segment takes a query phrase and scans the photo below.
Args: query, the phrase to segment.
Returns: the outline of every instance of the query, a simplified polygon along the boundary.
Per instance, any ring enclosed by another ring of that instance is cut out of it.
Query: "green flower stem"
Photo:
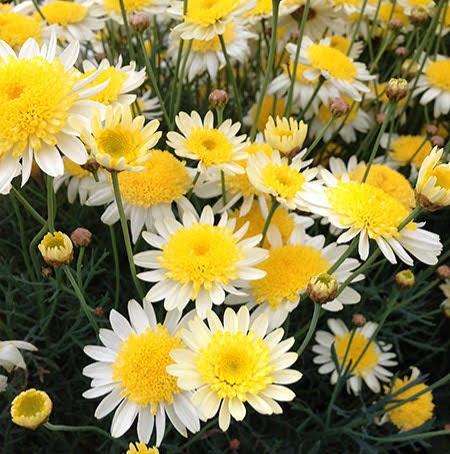
[[[166,109],[164,100],[161,94],[156,78],[154,69],[146,53],[145,44],[141,33],[137,33],[137,37],[139,44],[139,48],[141,52],[143,59],[145,63],[146,72],[151,84],[152,88],[158,99],[160,106],[162,112],[167,125],[170,125],[170,118],[168,114]]]
[[[89,321],[94,330],[98,333],[98,325],[92,313],[92,309],[89,306],[80,287],[77,282],[73,275],[70,267],[64,265],[63,270],[65,274],[72,286],[80,303],[81,307]]]
[[[413,220],[419,216],[419,214],[424,210],[420,207],[418,206],[412,210],[410,214],[402,221],[398,227],[397,226],[398,231],[400,231]]]
[[[133,258],[133,253],[127,221],[124,210],[120,190],[119,185],[118,174],[114,170],[111,174],[113,185],[115,198],[119,213],[121,226],[122,228],[125,246],[129,264],[129,266],[133,282],[140,297],[142,299],[144,295],[141,285],[138,279],[136,274],[136,270]]]
[[[320,316],[321,308],[319,304],[314,304],[314,309],[313,313],[308,330],[304,339],[297,352],[297,353],[300,357],[301,355],[307,347],[316,329],[318,321]]]
[[[378,150],[382,137],[395,111],[396,107],[396,103],[393,102],[388,104],[387,111],[383,122],[381,126],[373,148],[363,177],[362,182],[365,182],[367,178],[374,159]]]
[[[280,204],[275,198],[273,198],[271,207],[268,214],[264,224],[262,232],[262,237],[259,246],[262,247],[264,243],[267,233],[269,227],[274,214],[276,210]]]
[[[221,185],[223,204],[224,206],[224,208],[227,203],[226,190],[225,175],[223,170],[222,169],[220,173],[221,175]]]
[[[302,159],[306,159],[312,152],[319,143],[329,128],[334,122],[337,117],[333,114],[327,122],[319,132],[312,144],[309,146],[305,154]]]
[[[183,80],[185,75],[187,62],[190,53],[192,48],[192,40],[188,43],[188,47],[182,61],[179,75],[175,101],[173,121],[174,121],[176,114],[180,109],[181,99],[183,84]],[[171,129],[175,128],[174,127],[175,123],[171,123]]]
[[[300,21],[299,30],[299,34],[296,45],[297,46],[294,61],[294,65],[292,75],[291,82],[288,93],[287,98],[286,106],[284,114],[285,117],[289,118],[291,114],[293,98],[294,89],[296,81],[297,73],[297,69],[301,46],[303,38],[305,25],[308,17],[310,6],[310,0],[306,0],[304,7],[303,13]]]
[[[77,282],[81,289],[82,287],[82,283],[81,272],[85,251],[85,247],[81,246],[79,250],[76,267],[76,270]]]
[[[34,219],[42,225],[46,224],[46,220],[36,211],[20,192],[13,186],[12,185],[11,190],[11,191],[16,198],[24,207]]]
[[[119,304],[120,284],[120,265],[116,237],[114,225],[110,225],[109,228],[110,235],[113,255],[115,275],[115,280],[114,303],[114,308],[117,310]]]
[[[39,5],[37,1],[38,0],[32,0],[32,2],[35,8],[42,20],[46,22],[47,24],[47,21],[41,10]]]
[[[119,0],[120,8],[126,34],[127,35],[128,47],[130,56],[130,60],[135,60],[135,54],[132,41],[132,32],[129,25],[128,20],[126,9],[124,4],[124,0]]]
[[[29,248],[29,253],[33,263],[37,277],[39,277],[41,273],[41,267],[40,262],[37,256],[37,246],[40,241],[45,233],[48,231],[48,225],[46,221],[45,223],[41,228],[38,233],[34,236],[30,243]]]
[[[368,0],[364,0],[357,22],[354,29],[349,47],[347,51],[347,55],[350,55],[353,46],[356,40],[356,38],[359,32],[361,23],[367,4]]]
[[[93,432],[102,435],[107,438],[112,439],[111,435],[107,432],[98,427],[94,426],[77,426],[59,425],[55,425],[48,422],[43,425],[47,430],[54,432]]]
[[[279,0],[272,0],[272,20],[271,39],[269,49],[269,53],[265,77],[262,85],[257,104],[255,117],[253,123],[250,134],[250,140],[254,141],[257,131],[257,127],[262,108],[263,103],[269,83],[272,77],[276,53],[277,43],[278,18],[279,14]]]
[[[231,82],[232,87],[235,101],[236,105],[238,118],[241,124],[243,123],[243,113],[240,98],[240,94],[237,85],[236,79],[234,74],[233,69],[228,53],[226,49],[226,45],[224,40],[223,35],[219,35],[220,42],[222,51],[226,62],[226,69],[229,81]]]
[[[333,274],[348,257],[356,250],[358,243],[358,236],[352,239],[352,241],[348,247],[335,263],[328,269],[327,273],[329,274]]]
[[[47,205],[48,217],[47,221],[48,225],[49,232],[55,232],[55,223],[54,225],[56,214],[55,197],[53,185],[53,177],[46,175],[47,201]]]
[[[299,121],[303,119],[305,114],[309,109],[317,94],[325,81],[325,78],[322,76],[320,76],[317,84],[313,92],[304,109],[301,110],[298,115],[297,120]]]

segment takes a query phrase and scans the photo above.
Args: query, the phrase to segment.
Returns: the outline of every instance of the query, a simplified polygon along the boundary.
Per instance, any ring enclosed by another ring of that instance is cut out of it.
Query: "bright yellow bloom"
[[[277,150],[284,155],[289,155],[301,149],[305,140],[308,128],[306,124],[301,121],[299,122],[292,118],[281,118],[277,116],[275,121],[271,115],[270,116],[264,130],[264,135],[267,142],[272,148]]]
[[[59,267],[70,263],[73,257],[73,245],[71,239],[65,234],[61,232],[55,232],[53,233],[49,232],[44,237],[38,246],[38,248],[42,256],[46,263],[54,267]]]
[[[32,388],[23,392],[16,396],[11,405],[11,417],[13,422],[18,425],[27,429],[34,430],[43,424],[47,422],[52,410],[52,402],[47,393]]]

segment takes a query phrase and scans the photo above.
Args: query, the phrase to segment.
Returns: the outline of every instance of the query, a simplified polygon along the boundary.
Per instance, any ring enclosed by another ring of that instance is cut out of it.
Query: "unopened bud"
[[[433,135],[430,140],[433,146],[438,146],[436,147],[442,148],[444,144],[444,138],[438,135]]]
[[[426,125],[426,133],[431,136],[432,136],[436,135],[438,131],[438,127],[435,125],[430,123]]]
[[[366,323],[366,318],[363,314],[359,313],[355,313],[352,317],[352,322],[355,326],[360,327],[364,326]]]
[[[414,9],[411,14],[410,19],[410,20],[413,25],[422,25],[428,21],[428,17],[429,17],[426,11],[422,9]]]
[[[439,278],[443,279],[447,279],[450,278],[450,267],[447,265],[442,265],[437,268],[436,272]]]
[[[297,30],[296,30],[291,33],[290,37],[292,41],[297,41],[300,35],[300,32]]]
[[[393,19],[389,21],[388,26],[390,29],[395,30],[400,30],[404,25],[404,23],[399,19]]]
[[[150,20],[148,16],[144,14],[140,13],[133,13],[129,18],[129,23],[132,28],[138,32],[142,32],[146,30],[149,26],[150,24]]]
[[[318,304],[324,304],[335,299],[337,294],[338,287],[338,283],[335,277],[327,273],[322,273],[318,275],[311,278],[309,282],[307,287],[307,291],[312,301]]]
[[[236,438],[232,438],[229,442],[229,449],[232,451],[237,451],[239,449],[240,445],[240,441]]]
[[[343,99],[338,97],[337,97],[332,100],[332,101],[330,105],[330,109],[333,114],[338,117],[344,115],[349,111],[350,107],[348,103]]]
[[[87,229],[81,227],[77,227],[71,234],[71,239],[75,247],[86,247],[91,243],[92,237],[92,233]]]
[[[406,97],[408,90],[408,82],[404,79],[399,78],[399,79],[392,78],[388,83],[386,91],[387,98],[393,101],[398,101]]]
[[[408,48],[401,46],[400,46],[395,49],[395,54],[400,57],[405,57],[409,55],[409,51]]]
[[[43,258],[47,264],[55,268],[58,268],[68,264],[73,260],[73,245],[71,239],[65,234],[61,232],[49,232],[44,237],[38,246],[38,248]]]
[[[209,98],[209,102],[212,107],[218,109],[216,108],[222,109],[225,107],[228,102],[229,98],[228,94],[225,90],[221,89],[215,89],[210,93]]]
[[[376,122],[381,125],[382,124],[384,123],[385,118],[385,114],[384,112],[380,112],[376,114]]]
[[[50,277],[53,271],[54,270],[50,267],[45,266],[41,268],[41,273],[42,277],[46,279]]]
[[[87,171],[91,173],[95,173],[99,168],[99,164],[98,163],[95,159],[89,159],[85,164],[81,165],[82,168]]]
[[[395,276],[395,281],[399,288],[400,288],[404,289],[413,287],[415,283],[415,276],[411,270],[407,269],[397,273]]]
[[[104,309],[102,307],[98,306],[94,309],[94,312],[95,316],[100,318],[104,316]]]

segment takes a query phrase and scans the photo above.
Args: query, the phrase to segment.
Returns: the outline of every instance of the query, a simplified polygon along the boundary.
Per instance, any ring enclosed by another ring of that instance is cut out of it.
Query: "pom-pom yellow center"
[[[47,3],[41,6],[41,10],[48,24],[55,24],[62,25],[75,24],[84,20],[87,14],[88,10],[86,7],[76,2],[56,0]]]
[[[0,39],[5,41],[12,47],[16,49],[22,46],[27,39],[32,38],[39,41],[42,35],[42,31],[38,22],[34,18],[13,12],[9,12],[7,13],[0,13]]]
[[[325,71],[333,78],[351,82],[356,78],[357,74],[356,66],[354,64],[351,59],[338,49],[321,44],[312,44],[308,49],[307,53],[312,67]]]
[[[96,86],[106,81],[109,81],[105,88],[98,93],[97,93],[89,98],[106,105],[109,105],[118,100],[120,94],[124,83],[127,77],[125,73],[113,67],[109,67],[100,72],[95,80],[86,87],[91,87]],[[89,76],[94,73],[94,69],[83,74],[82,78]]]
[[[450,59],[445,60],[441,60],[430,63],[426,68],[425,73],[427,78],[431,83],[433,85],[441,89],[446,91],[450,91]]]
[[[197,155],[199,160],[206,166],[211,166],[228,162],[232,160],[233,145],[223,132],[215,129],[194,128],[187,139],[186,146],[189,151]]]
[[[188,9],[185,18],[186,22],[193,23],[204,27],[213,25],[227,17],[231,13],[241,4],[241,0],[190,0],[188,4]]]
[[[278,164],[270,163],[262,170],[262,180],[263,184],[285,199],[289,199],[294,198],[297,193],[302,189],[305,179],[302,173],[291,167],[286,163]]]

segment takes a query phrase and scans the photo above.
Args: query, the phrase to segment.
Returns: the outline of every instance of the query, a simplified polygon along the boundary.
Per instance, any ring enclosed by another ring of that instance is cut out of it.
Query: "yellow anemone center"
[[[166,276],[183,284],[193,283],[194,298],[202,286],[209,291],[215,283],[226,284],[238,277],[236,263],[243,258],[241,249],[232,233],[226,228],[205,224],[195,224],[190,227],[181,228],[170,237],[168,243],[164,245],[162,255],[160,259],[161,263],[167,270]]]
[[[335,349],[337,358],[341,367],[350,365],[350,361],[352,369],[354,367],[352,374],[357,376],[361,376],[373,370],[377,366],[380,354],[374,341],[370,341],[370,342],[366,350],[366,345],[370,340],[359,332],[355,332],[351,340],[351,333],[349,332],[342,336],[336,336],[334,347]],[[354,365],[359,361],[357,365]],[[366,351],[362,354],[365,349]]]
[[[277,164],[270,163],[262,170],[262,180],[264,185],[268,187],[282,197],[286,199],[291,199],[295,197],[298,192],[302,189],[305,179],[302,173],[289,166],[287,163]]]
[[[409,182],[403,175],[385,165],[375,164],[371,166],[366,182],[366,183],[378,188],[381,189],[392,197],[398,200],[405,208],[409,210],[415,207],[415,200],[414,191]],[[360,165],[349,174],[351,180],[361,182],[366,170],[366,165]]]
[[[430,81],[432,85],[446,91],[450,91],[450,59],[445,60],[441,60],[430,63],[427,67],[425,71],[426,77]]]
[[[197,155],[199,160],[207,167],[232,161],[233,151],[233,145],[223,132],[215,129],[194,128],[190,134],[186,141],[186,147],[193,153]]]
[[[109,105],[117,101],[122,90],[123,85],[127,78],[127,76],[124,72],[112,67],[108,67],[99,73],[95,81],[91,82],[87,87],[94,87],[106,81],[109,81],[105,88],[98,93],[90,97],[90,99],[106,105]],[[89,76],[95,72],[95,70],[91,70],[82,75],[83,78]]]
[[[196,358],[196,364],[204,382],[221,398],[237,398],[242,401],[246,401],[248,393],[255,395],[263,391],[273,380],[270,374],[273,369],[269,364],[270,358],[270,349],[260,338],[256,338],[251,331],[247,335],[241,332],[233,333],[225,331],[216,331],[212,336],[208,345],[200,350]]]
[[[192,51],[202,53],[213,52],[217,52],[221,51],[221,43],[218,35],[216,35],[210,40],[192,40]],[[225,44],[231,43],[235,38],[235,24],[230,23],[225,26],[225,32],[221,36],[223,37]]]
[[[299,295],[306,287],[310,279],[314,276],[326,271],[329,267],[329,262],[319,251],[311,246],[301,245],[287,245],[271,249],[268,258],[261,264],[257,267],[267,272],[266,277],[252,282],[252,294],[255,299],[257,304],[268,303],[271,307],[275,309],[282,303],[290,301],[295,301]]]
[[[77,99],[77,95],[73,93],[74,79],[66,73],[63,66],[59,60],[49,62],[41,57],[34,57],[30,59],[17,59],[9,58],[0,62],[0,155],[12,148],[15,156],[21,155],[29,143],[36,152],[45,144],[55,145],[57,141],[56,136],[65,124],[69,110]]]
[[[42,31],[38,22],[34,18],[13,12],[8,12],[6,13],[0,13],[0,39],[6,42],[12,47],[16,49],[21,47],[27,39],[32,38],[38,41],[41,39]]]
[[[429,141],[424,141],[425,137],[418,135],[405,135],[399,137],[396,139],[391,141],[390,147],[391,151],[390,155],[392,159],[401,164],[406,165],[411,161],[415,167],[419,168],[425,158],[431,151],[432,147]]]
[[[450,190],[450,165],[448,164],[442,164],[440,165],[439,165],[435,168],[433,170],[430,174],[430,176],[435,176],[437,180],[436,185],[448,190]]]
[[[151,153],[151,157],[143,165],[145,169],[140,172],[121,172],[118,176],[122,196],[125,202],[146,208],[161,203],[171,203],[181,197],[188,191],[191,184],[191,180],[187,171],[183,163],[167,152],[156,150]]]
[[[64,163],[64,167],[65,173],[66,173],[73,177],[80,178],[80,179],[86,177],[90,176],[90,172],[84,169],[78,164],[66,157],[63,158]]]
[[[261,111],[260,115],[258,119],[257,126],[259,131],[264,131],[265,127],[270,116],[274,118],[278,116],[282,117],[284,113],[285,107],[285,100],[282,98],[278,98],[274,96],[265,96],[262,104]],[[256,113],[256,104],[254,104],[251,109],[250,114],[252,121],[255,121]]]
[[[142,407],[150,406],[151,412],[155,415],[160,402],[172,403],[174,394],[179,392],[176,378],[166,372],[166,367],[174,363],[169,354],[172,350],[183,347],[181,340],[177,337],[170,334],[166,327],[158,324],[155,329],[148,328],[141,334],[130,334],[126,340],[122,342],[116,358],[112,366],[113,378],[120,386],[122,396]]]
[[[118,125],[103,129],[96,138],[97,147],[100,153],[109,155],[114,162],[117,162],[121,157],[125,158],[127,162],[134,162],[138,156],[140,147],[143,142],[142,133],[138,130],[133,130],[123,125],[119,124]]]
[[[186,22],[193,23],[205,27],[213,25],[226,18],[237,8],[241,5],[241,0],[190,0],[188,4],[188,9],[185,18]]]
[[[61,232],[55,232],[53,233],[49,233],[43,237],[41,244],[47,249],[52,248],[64,249],[66,246],[65,237],[63,233]]]
[[[147,7],[151,7],[155,0],[123,0],[124,6],[126,11],[130,12],[134,12],[141,11]],[[120,0],[102,0],[103,6],[109,11],[113,11],[119,13],[121,12]]]
[[[381,238],[392,238],[398,236],[398,225],[408,216],[409,212],[399,201],[392,197],[382,190],[367,183],[345,182],[339,182],[334,188],[330,188],[326,191],[329,203],[334,214],[338,216],[340,223],[346,226],[356,229],[366,230],[370,238],[374,239]]]
[[[406,431],[422,426],[425,422],[432,418],[433,414],[434,405],[432,400],[433,398],[431,391],[426,392],[402,405],[398,405],[401,401],[409,399],[415,395],[429,388],[424,383],[419,383],[401,392],[393,397],[392,402],[386,404],[385,408],[392,423],[399,429]],[[402,388],[412,382],[407,378],[403,379],[395,378],[390,393],[396,393]]]
[[[351,82],[356,79],[357,73],[356,67],[351,59],[338,49],[322,44],[313,44],[307,49],[308,57],[313,67],[327,72],[332,78],[343,80]]]
[[[57,24],[65,26],[69,24],[74,24],[83,21],[87,15],[88,9],[84,6],[76,2],[56,0],[47,3],[41,6],[41,10],[48,24]]]

